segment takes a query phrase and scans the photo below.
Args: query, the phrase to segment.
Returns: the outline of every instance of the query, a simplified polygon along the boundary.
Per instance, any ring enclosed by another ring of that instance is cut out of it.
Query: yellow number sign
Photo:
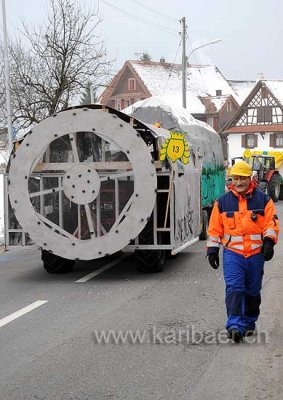
[[[190,154],[189,153],[189,146],[187,142],[184,138],[185,134],[184,134],[180,132],[170,132],[171,137],[164,142],[160,151],[160,159],[161,161],[165,160],[166,156],[172,160],[174,162],[178,159],[182,160],[183,164],[187,164],[188,163]]]

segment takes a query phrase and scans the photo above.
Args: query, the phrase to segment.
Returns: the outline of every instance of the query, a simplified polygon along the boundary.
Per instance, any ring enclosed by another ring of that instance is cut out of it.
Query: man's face
[[[236,191],[241,194],[245,193],[249,187],[250,181],[251,181],[251,177],[247,176],[249,177],[234,175],[232,177],[232,183]]]

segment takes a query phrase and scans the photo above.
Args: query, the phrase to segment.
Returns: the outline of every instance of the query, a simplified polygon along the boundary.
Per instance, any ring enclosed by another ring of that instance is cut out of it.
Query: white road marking
[[[124,255],[113,261],[107,264],[93,272],[87,275],[80,279],[75,281],[77,283],[84,283],[89,280],[103,272],[112,267],[113,267],[118,264],[124,259],[129,257],[128,253],[127,255]]]
[[[42,305],[48,302],[39,300],[7,316],[1,319],[0,320],[0,328],[5,325],[16,319],[25,314]]]

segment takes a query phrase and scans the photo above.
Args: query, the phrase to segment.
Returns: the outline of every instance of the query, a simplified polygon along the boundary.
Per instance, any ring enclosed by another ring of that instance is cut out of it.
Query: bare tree
[[[73,104],[76,99],[79,104],[79,95],[92,83],[93,91],[110,79],[111,60],[107,60],[104,44],[95,33],[100,22],[97,11],[84,11],[76,0],[49,0],[49,10],[47,14],[47,22],[40,27],[31,29],[27,25],[23,24],[25,38],[27,38],[28,46],[23,46],[20,40],[10,48],[11,64],[11,85],[13,116],[13,121],[17,120],[17,127],[26,128],[37,123],[44,118],[57,112]]]

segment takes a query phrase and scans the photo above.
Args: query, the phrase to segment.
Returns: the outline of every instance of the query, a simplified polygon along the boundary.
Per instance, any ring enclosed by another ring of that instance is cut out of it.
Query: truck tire
[[[279,200],[280,192],[280,178],[278,174],[274,174],[271,178],[269,182],[268,187],[269,196],[271,197],[274,202],[276,202]]]
[[[136,260],[137,260],[139,264],[138,269],[140,272],[147,273],[154,273],[161,272],[163,269],[164,263],[165,265],[166,254],[165,250],[160,249],[158,250],[136,250],[135,253]]]
[[[209,219],[208,218],[208,212],[205,210],[203,210],[202,213],[202,230],[199,236],[199,240],[203,240],[201,241],[207,240],[207,232]]]
[[[42,253],[41,258],[43,262],[43,266],[45,270],[49,273],[57,274],[62,273],[67,273],[72,272],[72,271],[74,267],[75,261],[73,260],[66,259],[51,253],[45,250],[42,250]]]

